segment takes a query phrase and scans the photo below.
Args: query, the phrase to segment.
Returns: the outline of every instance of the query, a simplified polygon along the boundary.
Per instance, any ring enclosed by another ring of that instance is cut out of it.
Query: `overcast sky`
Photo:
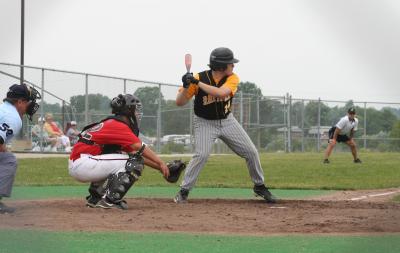
[[[284,95],[287,91],[297,98],[317,98],[341,100],[400,102],[400,0],[279,0],[274,1],[248,0],[204,0],[200,1],[184,0],[121,0],[117,1],[93,0],[26,0],[25,64],[163,82],[178,84],[184,71],[184,54],[190,52],[193,56],[193,72],[205,70],[211,49],[222,46],[231,48],[240,61],[235,67],[235,71],[243,81],[255,82],[261,88],[264,95]],[[0,0],[0,62],[19,63],[20,51],[20,0]],[[66,93],[63,88],[53,89],[61,96]]]

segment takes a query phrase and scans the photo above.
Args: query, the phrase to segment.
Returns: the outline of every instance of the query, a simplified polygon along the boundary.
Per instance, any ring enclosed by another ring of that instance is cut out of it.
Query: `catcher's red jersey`
[[[131,145],[142,141],[138,137],[134,135],[131,129],[125,124],[119,121],[113,119],[109,119],[96,125],[85,131],[82,134],[84,138],[92,141],[96,144],[92,145],[86,144],[82,142],[77,142],[74,146],[70,158],[73,161],[79,158],[81,154],[97,155],[101,155],[101,145],[107,144],[111,144],[120,145],[123,151],[128,152],[134,151],[131,146]]]

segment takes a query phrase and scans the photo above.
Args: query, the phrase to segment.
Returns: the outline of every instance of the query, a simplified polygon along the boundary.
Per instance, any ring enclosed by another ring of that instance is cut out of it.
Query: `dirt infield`
[[[129,211],[86,208],[84,200],[73,199],[51,200],[17,201],[9,202],[9,204],[18,208],[16,213],[0,215],[0,228],[13,228],[40,229],[62,231],[100,231],[175,232],[262,235],[290,233],[333,233],[337,234],[378,233],[400,233],[400,203],[357,201],[314,200],[285,200],[273,205],[267,204],[260,200],[245,200],[195,199],[186,204],[177,205],[169,199],[128,199]]]

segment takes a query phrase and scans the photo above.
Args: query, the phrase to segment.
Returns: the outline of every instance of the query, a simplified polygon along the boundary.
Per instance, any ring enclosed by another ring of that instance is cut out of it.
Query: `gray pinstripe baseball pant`
[[[3,197],[10,197],[14,180],[16,174],[17,166],[17,162],[16,158],[14,154],[9,152],[0,152],[0,198]]]
[[[250,138],[232,114],[231,112],[226,119],[218,120],[210,120],[204,119],[195,115],[194,119],[195,153],[188,165],[185,171],[184,179],[181,184],[181,188],[191,190],[194,186],[201,170],[204,166],[210,154],[213,144],[217,138],[221,139],[228,147],[238,155],[246,160],[249,173],[253,182],[257,185],[264,184],[264,179],[263,172],[257,150]]]

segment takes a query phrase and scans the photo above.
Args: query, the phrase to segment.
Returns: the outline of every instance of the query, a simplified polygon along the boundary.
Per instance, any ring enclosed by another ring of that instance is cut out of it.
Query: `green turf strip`
[[[59,253],[68,252],[80,253],[99,252],[121,253],[128,252],[170,252],[174,253],[185,252],[201,253],[218,252],[263,252],[290,253],[294,252],[315,253],[319,252],[330,253],[338,252],[343,253],[352,253],[356,252],[369,253],[394,253],[400,252],[400,235],[364,236],[271,236],[267,237],[247,236],[198,235],[172,233],[168,234],[154,233],[100,233],[70,232],[55,232],[12,230],[0,230],[0,252],[11,253],[26,253],[44,252],[48,253],[55,252]]]
[[[87,195],[87,190],[88,186],[50,186],[36,187],[21,186],[13,188],[12,199],[33,199],[54,198],[83,197]],[[236,199],[243,199],[254,198],[252,189],[248,188],[195,188],[190,194],[190,198],[213,198]],[[134,197],[173,198],[179,189],[178,187],[134,187],[128,192],[128,197]],[[285,198],[296,199],[322,195],[334,192],[333,191],[321,190],[286,190],[274,189],[270,191],[279,198]]]

